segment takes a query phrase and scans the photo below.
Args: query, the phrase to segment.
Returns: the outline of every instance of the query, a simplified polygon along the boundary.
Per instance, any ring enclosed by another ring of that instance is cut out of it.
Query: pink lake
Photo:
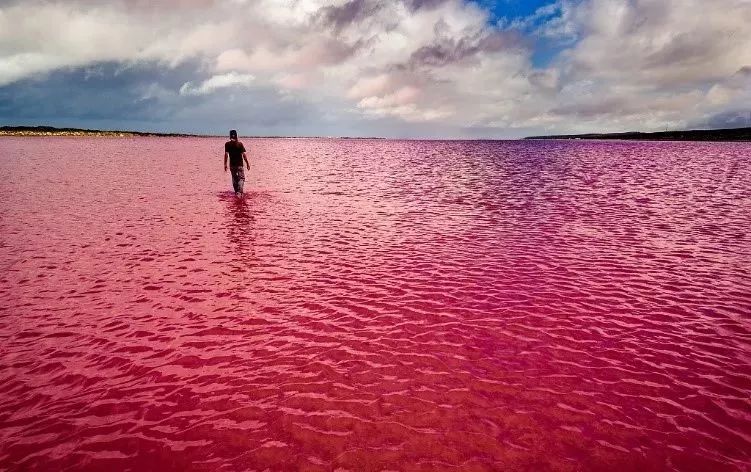
[[[243,139],[251,161],[244,200],[235,199],[222,165],[223,138],[1,138],[0,153],[0,470],[352,470],[541,470],[744,471],[751,461],[751,152],[750,143],[405,141],[312,139]]]

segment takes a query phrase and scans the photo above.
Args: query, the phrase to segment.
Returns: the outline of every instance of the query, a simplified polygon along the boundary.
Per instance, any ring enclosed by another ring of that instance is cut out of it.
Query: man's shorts
[[[232,176],[232,182],[235,193],[239,192],[242,193],[244,185],[245,178],[244,169],[241,165],[237,167],[230,167],[230,171]]]

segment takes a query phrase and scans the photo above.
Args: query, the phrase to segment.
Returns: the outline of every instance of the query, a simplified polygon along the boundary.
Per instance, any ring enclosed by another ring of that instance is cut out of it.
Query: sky
[[[541,134],[662,130],[751,126],[751,0],[245,0],[177,0],[154,2],[146,0],[0,0],[0,125],[43,125],[224,135],[232,127],[245,136],[376,136],[402,138],[512,138]]]

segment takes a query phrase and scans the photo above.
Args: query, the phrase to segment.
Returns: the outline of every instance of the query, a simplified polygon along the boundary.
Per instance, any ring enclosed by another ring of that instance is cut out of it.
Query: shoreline
[[[47,126],[1,126],[0,131],[0,137],[123,137],[173,137],[196,138],[226,138],[226,135],[216,135],[181,133],[169,133],[120,130],[105,130],[70,128],[58,128]],[[377,137],[322,136],[298,136],[260,135],[258,136],[243,136],[243,138],[252,139],[333,139],[368,140],[384,140],[389,138]]]
[[[648,133],[640,132],[606,133],[571,134],[567,135],[533,136],[523,138],[526,140],[622,140],[645,141],[676,141],[719,142],[746,142],[751,141],[751,127],[743,127],[741,128],[734,128],[703,130],[669,131]]]
[[[512,139],[496,138],[483,138],[443,139],[364,137],[334,136],[243,136],[248,139],[314,139],[383,140],[391,139],[402,140],[473,141],[498,141],[569,140],[617,140],[640,141],[674,141],[697,142],[751,142],[751,126],[742,128],[654,132],[650,133],[636,132],[610,133],[596,133],[561,135],[533,136]],[[141,137],[223,138],[225,136],[201,134],[120,130],[107,130],[72,128],[59,128],[48,126],[0,126],[0,137],[91,137],[114,138]]]
[[[91,129],[69,128],[59,128],[48,126],[2,126],[0,129],[0,136],[25,137],[67,136],[80,137],[213,137],[213,136],[182,133],[169,133],[147,132],[120,130],[103,130]]]

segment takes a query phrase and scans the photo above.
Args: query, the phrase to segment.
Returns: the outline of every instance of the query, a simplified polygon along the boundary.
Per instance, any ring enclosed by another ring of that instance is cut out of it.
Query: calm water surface
[[[751,144],[725,143],[550,142],[434,142],[363,140],[244,140],[252,161],[244,200],[236,200],[222,165],[222,139],[104,138],[2,138],[0,150],[0,469],[97,470],[665,470],[747,470],[751,455]]]

